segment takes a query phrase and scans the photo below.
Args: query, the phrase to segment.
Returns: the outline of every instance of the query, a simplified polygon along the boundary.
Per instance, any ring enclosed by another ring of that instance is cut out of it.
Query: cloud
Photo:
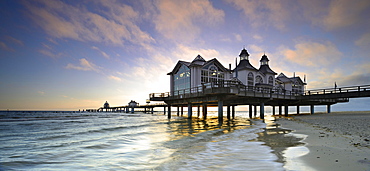
[[[214,8],[211,2],[207,0],[195,0],[181,1],[163,0],[159,0],[156,4],[159,14],[155,16],[154,22],[156,30],[168,39],[171,39],[175,41],[187,42],[192,41],[201,33],[201,27],[198,25],[207,26],[215,26],[224,21],[225,14],[222,10]]]
[[[25,45],[24,44],[23,41],[22,41],[10,36],[6,36],[6,39],[10,40],[9,41],[21,46]]]
[[[3,42],[0,41],[0,48],[6,51],[14,52],[15,50],[9,47],[8,46],[8,45]]]
[[[367,33],[363,35],[356,41],[355,40],[355,44],[358,46],[365,47],[367,48],[370,47],[370,33]]]
[[[108,78],[112,80],[119,81],[119,82],[123,80],[122,79],[118,77],[112,75],[111,74]]]
[[[172,52],[173,59],[176,61],[176,59],[188,61],[190,61],[190,62],[199,54],[206,60],[211,60],[209,59],[215,58],[220,56],[220,54],[217,50],[213,49],[208,49],[196,48],[179,44],[176,49]]]
[[[98,66],[97,66],[91,62],[90,62],[84,58],[83,58],[78,61],[80,61],[80,65],[76,66],[77,65],[71,64],[69,63],[66,67],[66,69],[72,69],[84,71],[93,71],[98,72],[100,71]]]
[[[370,1],[358,0],[349,1],[347,0],[334,0],[330,1],[314,0],[308,1],[298,1],[302,7],[302,10],[305,18],[309,19],[314,25],[322,26],[328,30],[332,30],[359,25],[363,26],[365,22],[368,23],[368,17],[369,13]]]
[[[286,27],[285,22],[288,21],[289,17],[289,10],[287,10],[291,6],[288,2],[284,1],[276,2],[275,0],[274,2],[268,1],[256,1],[234,0],[225,0],[229,3],[232,4],[235,8],[235,9],[243,11],[243,12],[245,16],[250,22],[253,27],[260,27],[268,25],[271,25],[280,30],[285,30]]]
[[[24,1],[24,5],[26,6],[33,21],[44,30],[53,38],[67,38],[82,41],[101,42],[124,46],[127,43],[132,43],[136,45],[145,46],[150,43],[154,42],[154,39],[147,33],[141,30],[139,26],[136,24],[136,20],[138,20],[139,14],[130,6],[112,1],[95,1],[95,3],[88,4],[78,3],[74,6],[57,0],[50,0],[46,1],[41,0],[37,1]],[[88,5],[94,5],[99,6],[100,12],[104,14],[104,15],[89,11]]]
[[[38,91],[38,94],[42,96],[46,94],[45,93],[44,91]]]
[[[263,41],[263,37],[259,35],[255,34],[254,36],[253,34],[253,38],[258,41]]]
[[[91,48],[100,52],[102,56],[104,56],[106,59],[110,59],[110,56],[103,51],[98,48],[99,47],[93,46]]]
[[[360,23],[361,21],[368,22],[368,14],[367,16],[363,14],[364,11],[369,9],[370,5],[370,1],[358,0],[354,0],[350,1],[346,0],[334,0],[336,1],[331,1],[329,8],[329,12],[327,16],[325,17],[323,21],[325,25],[328,29],[333,29],[350,26],[354,24]]]
[[[287,61],[293,63],[303,66],[313,66],[315,67],[323,65],[328,65],[334,62],[339,60],[342,56],[342,52],[339,51],[334,44],[328,41],[326,42],[321,43],[313,42],[305,42],[299,43],[295,45],[295,49],[284,48],[284,47],[280,49],[280,53],[284,56]]]
[[[235,37],[236,41],[241,42],[243,41],[242,36],[239,34],[235,34]]]
[[[53,51],[52,53],[50,49],[41,49],[43,50],[39,50],[38,52],[46,56],[48,56],[52,58],[57,58],[63,55],[61,54],[63,53],[54,54]]]

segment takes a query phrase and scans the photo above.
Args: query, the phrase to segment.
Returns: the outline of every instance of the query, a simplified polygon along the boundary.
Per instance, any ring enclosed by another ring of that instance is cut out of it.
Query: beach
[[[289,117],[282,117],[276,116],[275,123],[279,125],[280,129],[292,130],[293,131],[283,136],[290,137],[294,136],[296,140],[304,144],[293,147],[291,146],[281,153],[284,157],[286,170],[348,170],[370,170],[370,135],[370,112],[334,112],[329,114],[325,113],[321,113],[310,115],[309,114],[293,115]]]

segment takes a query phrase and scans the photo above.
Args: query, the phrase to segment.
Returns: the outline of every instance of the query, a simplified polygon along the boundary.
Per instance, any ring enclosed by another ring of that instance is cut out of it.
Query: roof
[[[201,57],[198,53],[197,57],[191,62],[199,61],[206,62],[203,57]]]
[[[200,66],[204,65],[205,61],[206,62],[203,57],[202,57],[198,54],[196,58],[192,61],[190,65],[200,65]]]
[[[261,65],[259,69],[259,71],[265,74],[268,73],[276,75],[277,73],[274,72],[269,66],[270,65]]]
[[[249,56],[249,54],[245,48],[244,47],[239,56],[239,57],[244,56]]]
[[[213,63],[214,65],[218,67],[221,71],[225,72],[229,72],[230,70],[226,68],[215,58],[214,58],[210,60],[205,62],[203,66],[207,66]]]
[[[269,61],[268,57],[264,54],[261,59],[260,62],[264,60]]]
[[[299,76],[297,77],[288,78],[291,79],[293,83],[296,83],[297,82],[302,85],[306,85],[307,84],[303,82]]]
[[[297,77],[291,77],[289,78],[282,73],[280,73],[276,79],[278,81],[285,83],[298,83],[302,85],[306,85],[307,84],[303,82],[299,76]]]
[[[220,70],[224,72],[230,72],[230,70],[226,68],[215,58],[212,59],[208,61],[205,61],[199,54],[191,63],[189,62],[179,60],[174,68],[171,72],[167,73],[167,75],[171,75],[177,72],[182,65],[183,65],[189,68],[195,65],[202,66],[204,67],[213,64]]]
[[[251,70],[258,71],[257,69],[250,64],[249,60],[241,60],[237,66],[234,70],[235,72],[236,68],[238,70]]]
[[[291,80],[286,76],[282,73],[280,73],[276,79],[281,82],[285,83],[292,82],[292,80]]]
[[[172,71],[166,74],[168,75],[172,75],[172,74],[177,72],[182,65],[184,65],[188,67],[189,67],[191,63],[189,62],[179,60]]]

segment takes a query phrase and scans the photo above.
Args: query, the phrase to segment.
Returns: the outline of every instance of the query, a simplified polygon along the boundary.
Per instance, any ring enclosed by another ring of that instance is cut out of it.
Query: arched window
[[[256,84],[259,83],[263,83],[263,81],[262,77],[258,75],[257,77],[256,75]]]
[[[211,66],[203,68],[201,71],[201,81],[202,83],[213,82],[220,81],[225,79],[224,72],[223,72],[216,67],[215,65],[211,65]]]
[[[251,71],[248,75],[248,81],[247,85],[249,86],[253,86],[254,84],[254,76],[252,72]]]
[[[273,85],[273,77],[271,75],[268,80],[268,84]]]

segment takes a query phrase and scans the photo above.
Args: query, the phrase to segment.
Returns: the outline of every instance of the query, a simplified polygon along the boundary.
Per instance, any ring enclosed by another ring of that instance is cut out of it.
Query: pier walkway
[[[164,107],[164,108],[168,107],[168,104],[164,103],[158,103],[154,104],[150,104],[142,105],[130,106],[128,105],[124,106],[108,107],[102,107],[98,109],[86,109],[87,112],[119,112],[132,113],[140,111],[140,112],[149,113],[154,113],[154,108],[157,107]],[[140,110],[134,110],[136,109],[142,109]]]
[[[314,105],[327,105],[327,112],[330,113],[331,105],[334,104],[344,102],[348,102],[349,98],[370,97],[370,85],[353,86],[347,87],[310,90],[306,90],[305,92],[297,92],[257,87],[249,87],[234,81],[222,81],[203,84],[202,86],[171,92],[161,93],[153,93],[149,95],[151,101],[163,101],[167,104],[168,110],[168,118],[171,118],[171,107],[177,107],[177,113],[179,113],[179,108],[188,107],[188,117],[191,118],[192,112],[192,106],[198,106],[198,113],[200,107],[203,107],[203,117],[207,117],[207,106],[218,106],[218,116],[222,121],[223,115],[223,106],[227,106],[227,117],[230,118],[230,107],[233,117],[235,112],[234,107],[238,105],[249,105],[249,116],[252,117],[252,109],[254,106],[254,115],[256,115],[256,109],[258,105],[260,108],[260,118],[264,118],[264,106],[273,106],[273,113],[275,116],[275,107],[278,106],[280,116],[282,113],[282,105],[285,109],[285,115],[288,115],[288,106],[297,106],[297,113],[298,115],[300,106],[310,106],[311,108],[310,112],[314,114]]]

